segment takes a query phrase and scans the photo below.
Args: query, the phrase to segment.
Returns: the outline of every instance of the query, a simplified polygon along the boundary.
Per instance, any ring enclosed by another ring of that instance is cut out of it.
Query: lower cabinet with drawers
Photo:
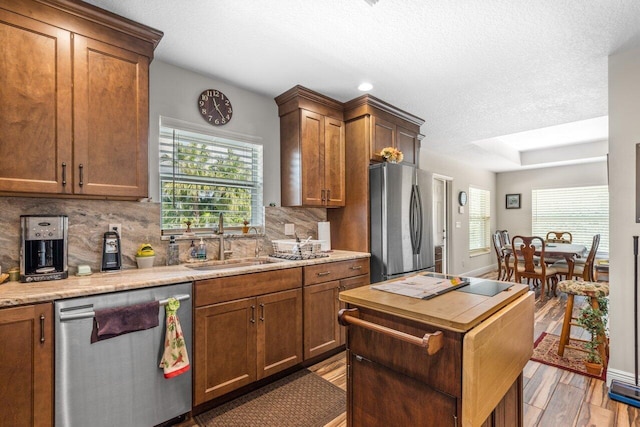
[[[345,344],[345,328],[340,327],[337,320],[337,313],[345,305],[338,300],[339,292],[361,286],[370,284],[369,258],[362,258],[330,263],[307,266],[303,267],[304,317],[304,360],[314,358]]]

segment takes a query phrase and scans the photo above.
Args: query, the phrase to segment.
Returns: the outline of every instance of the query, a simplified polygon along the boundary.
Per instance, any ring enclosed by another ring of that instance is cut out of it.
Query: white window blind
[[[490,202],[490,191],[478,188],[470,187],[469,190],[469,249],[471,255],[485,253],[490,251],[490,225],[491,221]]]
[[[549,231],[569,231],[572,235],[573,243],[585,245],[587,249],[591,248],[592,240],[595,234],[601,234],[598,252],[609,252],[609,201],[608,186],[599,186],[544,189],[532,189],[532,230],[533,234],[544,238]]]
[[[210,133],[196,125],[177,126],[172,122],[162,121],[160,128],[160,179],[162,206],[162,230],[182,229],[186,227],[185,221],[191,221],[193,229],[207,229],[218,223],[219,213],[223,213],[225,226],[242,226],[244,219],[255,225],[261,225],[263,221],[262,185],[263,179],[262,145],[245,141],[227,134],[221,136],[212,129]]]

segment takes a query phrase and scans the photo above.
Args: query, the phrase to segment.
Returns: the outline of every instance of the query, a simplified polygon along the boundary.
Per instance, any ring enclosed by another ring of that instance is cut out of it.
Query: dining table
[[[570,243],[545,243],[545,259],[552,259],[563,258],[567,261],[568,269],[567,278],[573,277],[573,272],[575,264],[575,259],[583,257],[586,253],[587,249],[585,245]],[[512,253],[512,249],[510,244],[504,245],[505,255],[505,265],[508,267],[510,262],[510,257]],[[541,255],[542,245],[535,245],[535,255]],[[508,282],[511,278],[511,273],[506,279]],[[507,271],[512,271],[508,268],[507,267]]]

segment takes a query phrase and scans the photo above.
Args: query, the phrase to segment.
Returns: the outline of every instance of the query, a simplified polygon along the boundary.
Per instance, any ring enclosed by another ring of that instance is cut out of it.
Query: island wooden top
[[[458,332],[467,332],[498,311],[519,297],[526,294],[529,289],[528,285],[513,283],[508,289],[492,297],[468,293],[455,290],[428,300],[424,300],[373,289],[369,285],[345,291],[339,293],[339,299],[356,307],[367,308],[436,326],[445,329]],[[487,279],[470,278],[471,281],[483,281]],[[427,275],[430,273],[421,273]]]

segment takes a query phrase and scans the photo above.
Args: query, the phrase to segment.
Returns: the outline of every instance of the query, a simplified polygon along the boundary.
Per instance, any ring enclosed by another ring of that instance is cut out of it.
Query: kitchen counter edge
[[[269,271],[302,267],[312,265],[370,257],[370,253],[334,250],[326,257],[307,260],[277,260],[264,264],[217,270],[197,270],[190,268],[185,264],[174,266],[160,266],[147,269],[128,269],[116,272],[94,273],[88,276],[71,276],[66,279],[31,283],[11,282],[0,284],[0,308],[51,301],[55,300],[158,286],[215,278]]]

